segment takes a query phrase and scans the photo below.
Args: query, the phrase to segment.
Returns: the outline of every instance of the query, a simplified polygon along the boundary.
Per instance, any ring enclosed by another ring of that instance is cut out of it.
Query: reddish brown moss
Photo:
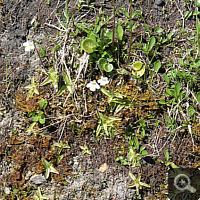
[[[26,100],[27,96],[28,95],[22,92],[24,91],[19,91],[17,95],[16,96],[16,108],[14,109],[19,110],[21,110],[25,112],[31,112],[35,110],[39,109],[39,102],[43,99],[43,95],[39,95],[39,96],[34,95],[33,98],[29,98],[29,100]]]

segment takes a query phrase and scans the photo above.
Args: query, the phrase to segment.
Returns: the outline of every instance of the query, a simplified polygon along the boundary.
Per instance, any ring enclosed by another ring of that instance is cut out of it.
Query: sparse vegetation
[[[46,38],[50,44],[50,48],[44,48],[39,40],[34,43],[27,41],[24,45],[27,51],[36,49],[41,65],[18,90],[15,96],[15,111],[20,111],[24,118],[24,131],[27,135],[20,138],[21,130],[15,129],[10,137],[8,145],[2,144],[0,154],[8,163],[17,162],[11,173],[4,178],[4,187],[16,192],[5,193],[3,199],[25,199],[29,198],[42,199],[49,199],[46,195],[42,195],[39,186],[34,197],[35,191],[31,186],[27,186],[25,178],[29,170],[33,174],[44,174],[47,181],[57,182],[61,185],[68,185],[67,177],[76,178],[77,172],[73,173],[71,166],[73,162],[73,150],[79,156],[91,158],[96,155],[95,145],[100,145],[104,140],[108,140],[113,146],[112,150],[113,154],[113,171],[125,166],[128,168],[128,174],[134,183],[126,184],[128,188],[136,189],[133,199],[145,197],[167,199],[167,180],[166,173],[169,167],[197,167],[199,160],[200,112],[199,108],[200,100],[200,63],[199,54],[200,48],[198,12],[197,2],[184,1],[185,13],[183,14],[176,2],[170,0],[162,4],[162,12],[165,13],[165,6],[176,5],[182,17],[182,21],[177,21],[173,28],[167,29],[156,24],[152,25],[146,23],[142,10],[134,9],[134,2],[130,1],[127,9],[125,5],[116,7],[116,2],[113,0],[112,15],[107,15],[100,9],[91,21],[84,17],[91,11],[97,12],[94,4],[87,1],[76,1],[72,6],[67,0],[64,9],[61,13],[56,10],[54,12],[58,21],[56,25],[45,23],[51,29],[56,29],[57,33]],[[175,151],[179,151],[183,140],[185,148],[192,157],[189,161],[184,153],[178,155]],[[195,16],[196,27],[192,29],[188,28],[185,22]],[[7,74],[7,61],[5,66],[6,74],[4,88],[9,86]],[[95,168],[87,170],[89,174],[95,174]],[[189,5],[196,9],[192,11],[187,10]],[[16,145],[12,153],[9,145]],[[82,185],[83,191],[87,191],[87,185]],[[107,183],[103,181],[103,187],[107,187]],[[51,0],[45,3],[51,6]],[[4,115],[0,106],[0,115]],[[163,15],[166,20],[169,14]],[[37,29],[37,25],[33,25],[33,29]],[[149,168],[149,174],[144,173]],[[81,166],[80,173],[84,171]]]

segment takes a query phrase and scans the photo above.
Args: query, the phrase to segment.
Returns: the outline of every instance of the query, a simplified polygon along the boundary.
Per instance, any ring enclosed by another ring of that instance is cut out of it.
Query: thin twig
[[[182,25],[184,29],[185,25],[184,16],[182,12],[178,6],[176,2],[177,1],[174,1],[176,5],[176,6],[180,13],[182,17],[183,21],[183,25]]]

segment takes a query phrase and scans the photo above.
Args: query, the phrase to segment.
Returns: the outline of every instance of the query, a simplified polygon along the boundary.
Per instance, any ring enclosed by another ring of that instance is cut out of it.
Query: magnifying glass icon
[[[190,185],[191,182],[189,177],[185,174],[180,174],[176,176],[174,180],[174,185],[176,188],[177,189],[181,191],[183,191],[187,190],[191,192],[191,193],[195,193],[196,191],[196,189]]]

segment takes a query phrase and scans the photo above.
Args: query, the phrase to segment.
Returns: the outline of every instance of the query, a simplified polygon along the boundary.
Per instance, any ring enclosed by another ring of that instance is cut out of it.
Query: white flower
[[[32,42],[28,41],[24,43],[23,42],[23,46],[25,46],[25,51],[29,51],[30,52],[32,50],[34,50],[34,44]]]
[[[108,78],[106,77],[101,76],[101,79],[98,80],[98,82],[101,86],[105,85],[109,83]]]
[[[93,81],[92,81],[85,86],[88,88],[90,88],[91,91],[95,91],[96,89],[100,89],[100,87],[98,83],[97,84],[95,80]]]

